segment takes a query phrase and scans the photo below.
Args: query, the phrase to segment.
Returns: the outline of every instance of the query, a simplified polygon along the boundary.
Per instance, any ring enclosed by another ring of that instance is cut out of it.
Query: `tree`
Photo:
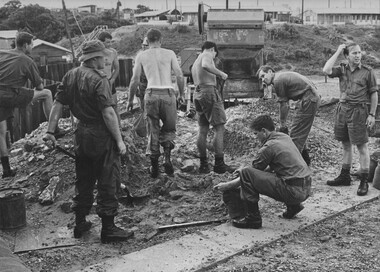
[[[153,10],[148,7],[143,5],[137,5],[137,9],[135,11],[136,14],[139,14],[143,13],[147,11],[149,11]]]
[[[12,0],[4,4],[4,6],[0,8],[0,19],[6,19],[12,14],[18,10],[20,9],[21,5],[22,5],[20,1],[16,0]]]
[[[29,5],[24,7],[17,9],[14,13],[10,15],[7,21],[7,25],[11,28],[16,29],[20,29],[29,30],[32,34],[41,39],[54,43],[61,39],[63,32],[64,28],[63,24],[54,17],[49,10],[45,8],[38,5]]]

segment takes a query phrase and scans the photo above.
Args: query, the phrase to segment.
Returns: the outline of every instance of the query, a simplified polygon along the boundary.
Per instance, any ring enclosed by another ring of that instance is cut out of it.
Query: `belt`
[[[355,107],[362,106],[360,107],[365,107],[367,103],[365,102],[353,102],[343,101],[339,101],[339,103],[346,106]]]
[[[92,122],[88,123],[80,121],[78,124],[78,126],[87,127],[97,128],[98,127],[106,127],[105,123],[101,122]]]
[[[285,183],[290,186],[293,186],[302,187],[306,185],[311,185],[311,178],[309,175],[308,177],[302,178],[297,178],[286,180]]]

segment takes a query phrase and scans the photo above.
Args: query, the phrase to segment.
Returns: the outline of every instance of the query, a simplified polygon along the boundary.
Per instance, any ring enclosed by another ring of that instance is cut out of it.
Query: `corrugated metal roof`
[[[18,32],[17,30],[1,30],[0,33],[0,38],[7,39],[14,39],[16,36]]]
[[[71,51],[63,47],[46,41],[39,39],[35,39],[33,42],[33,47],[36,47],[40,45],[44,45],[42,44],[49,46],[59,49],[63,51],[65,51],[69,53],[71,53]]]
[[[380,14],[380,10],[379,9],[371,8],[357,8],[353,9],[347,8],[330,8],[328,9],[316,9],[313,11],[317,14]]]
[[[162,10],[160,11],[149,11],[139,14],[135,14],[134,18],[145,17],[152,17],[159,16],[159,15],[168,13],[169,10]]]

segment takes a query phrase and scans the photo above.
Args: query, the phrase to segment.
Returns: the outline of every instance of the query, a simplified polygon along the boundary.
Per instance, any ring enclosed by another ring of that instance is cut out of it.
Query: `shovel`
[[[123,184],[120,185],[122,191],[125,192],[125,195],[118,198],[121,200],[125,200],[126,204],[131,205],[133,205],[133,202],[137,200],[140,200],[144,198],[150,196],[140,196],[138,197],[132,196],[130,192],[127,187]],[[55,148],[59,151],[70,157],[74,159],[76,158],[75,154],[72,153],[68,151],[62,147],[58,145],[56,145]]]

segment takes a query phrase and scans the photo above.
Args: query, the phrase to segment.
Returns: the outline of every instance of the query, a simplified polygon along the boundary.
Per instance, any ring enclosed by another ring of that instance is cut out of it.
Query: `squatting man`
[[[252,167],[246,167],[239,170],[239,177],[231,181],[218,184],[213,188],[223,191],[235,190],[240,186],[240,193],[246,215],[242,218],[237,218],[232,220],[232,224],[236,227],[241,228],[250,228],[257,229],[262,227],[262,220],[258,205],[260,194],[266,195],[278,201],[285,203],[287,208],[283,214],[283,218],[290,219],[296,216],[304,207],[301,203],[309,197],[311,189],[311,171],[302,157],[298,149],[292,140],[287,134],[275,131],[274,123],[270,116],[266,115],[260,115],[250,123],[250,127],[262,145],[252,162]],[[241,200],[238,195],[236,201]]]

